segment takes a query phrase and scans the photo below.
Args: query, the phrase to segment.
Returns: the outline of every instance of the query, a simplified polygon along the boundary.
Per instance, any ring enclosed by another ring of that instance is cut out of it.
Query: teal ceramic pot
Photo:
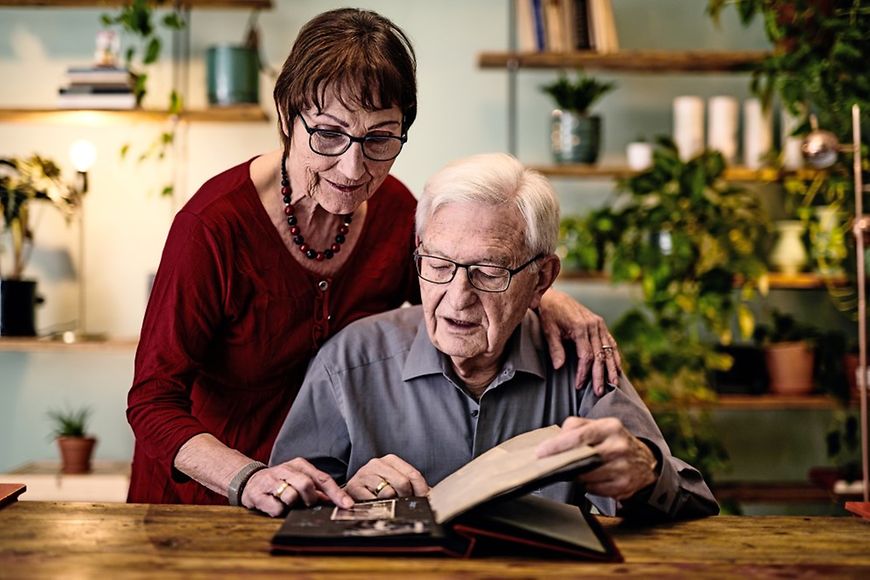
[[[552,112],[550,137],[552,153],[555,163],[577,163],[592,164],[597,161],[599,153],[602,121],[598,115],[589,116],[579,115],[573,112],[556,109]]]
[[[5,279],[0,281],[0,336],[35,336],[35,308],[38,301],[35,281]]]
[[[211,105],[255,104],[259,102],[259,61],[256,49],[232,45],[218,45],[207,48],[206,55],[207,85],[208,100]]]

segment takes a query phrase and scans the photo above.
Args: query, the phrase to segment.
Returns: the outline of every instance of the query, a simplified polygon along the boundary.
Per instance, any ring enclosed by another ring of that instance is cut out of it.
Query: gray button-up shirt
[[[506,345],[507,355],[502,369],[477,402],[464,390],[448,358],[433,347],[426,330],[420,305],[373,316],[353,323],[323,345],[310,366],[300,392],[276,440],[270,461],[272,465],[302,456],[343,484],[371,459],[394,453],[419,470],[431,487],[475,457],[511,437],[544,426],[561,423],[570,415],[589,418],[618,417],[629,431],[649,445],[659,460],[660,474],[653,488],[625,502],[590,495],[588,499],[604,514],[667,518],[695,517],[718,514],[718,506],[698,470],[672,456],[654,420],[631,384],[625,379],[598,398],[589,384],[578,391],[573,385],[577,362],[571,351],[563,368],[553,371],[536,315],[530,311]],[[577,501],[582,490],[577,484],[559,483],[548,486],[537,493],[561,501]]]

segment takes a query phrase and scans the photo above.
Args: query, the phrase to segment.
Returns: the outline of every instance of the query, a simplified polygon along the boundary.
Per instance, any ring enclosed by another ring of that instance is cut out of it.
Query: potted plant
[[[30,220],[30,203],[35,200],[49,201],[61,211],[68,222],[80,201],[81,193],[63,182],[58,166],[51,160],[35,155],[25,158],[0,158],[0,209],[3,219],[3,233],[7,234],[11,248],[11,269],[0,271],[0,336],[35,336],[35,306],[37,302],[36,281],[23,278],[34,236]]]
[[[590,108],[602,97],[616,87],[613,83],[599,81],[578,71],[576,80],[572,82],[564,73],[553,83],[542,86],[541,90],[553,98],[557,107],[551,114],[551,149],[556,163],[595,163],[599,155],[602,121],[600,115],[589,115]]]
[[[711,334],[723,343],[731,343],[731,323],[736,315],[742,334],[751,335],[755,321],[747,303],[755,294],[766,271],[763,252],[770,222],[756,195],[723,181],[725,163],[720,152],[707,151],[687,161],[682,161],[672,140],[660,137],[650,169],[618,182],[618,198],[594,214],[594,223],[609,223],[606,232],[593,230],[604,245],[604,251],[613,280],[640,284],[643,302],[613,326],[628,372],[668,435],[669,444],[681,451],[684,458],[705,470],[705,477],[723,465],[726,456],[710,423],[709,413],[697,407],[715,400],[715,393],[708,384],[711,372],[729,368],[732,359],[717,349]]]
[[[769,389],[771,393],[782,395],[806,395],[814,391],[815,346],[819,336],[818,330],[811,326],[797,321],[793,316],[774,310],[771,315],[772,323],[757,325],[754,333],[757,342],[763,346],[769,379]]]
[[[87,434],[88,420],[91,410],[86,407],[75,410],[66,409],[62,411],[54,410],[48,412],[49,416],[54,423],[53,434],[60,450],[62,462],[62,473],[69,474],[79,474],[91,472],[91,459],[96,442],[96,438]]]

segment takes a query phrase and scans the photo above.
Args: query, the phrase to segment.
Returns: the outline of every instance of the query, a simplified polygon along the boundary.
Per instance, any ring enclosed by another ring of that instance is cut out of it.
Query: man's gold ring
[[[271,494],[274,498],[279,498],[288,487],[290,487],[290,483],[283,479],[282,482]]]
[[[390,486],[390,484],[387,480],[383,479],[381,479],[381,480],[374,490],[374,492],[376,496],[385,488],[389,486]]]

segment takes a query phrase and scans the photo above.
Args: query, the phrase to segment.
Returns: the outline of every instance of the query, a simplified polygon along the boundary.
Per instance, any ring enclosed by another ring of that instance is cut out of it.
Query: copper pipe
[[[867,321],[865,290],[866,282],[865,276],[864,233],[867,220],[863,213],[863,193],[860,109],[856,103],[852,108],[853,142],[853,163],[855,206],[855,222],[853,230],[856,237],[856,252],[858,292],[859,370],[857,381],[859,387],[862,449],[862,468],[863,498],[864,502],[870,501],[870,456],[870,444],[868,444],[867,345],[866,329]]]

